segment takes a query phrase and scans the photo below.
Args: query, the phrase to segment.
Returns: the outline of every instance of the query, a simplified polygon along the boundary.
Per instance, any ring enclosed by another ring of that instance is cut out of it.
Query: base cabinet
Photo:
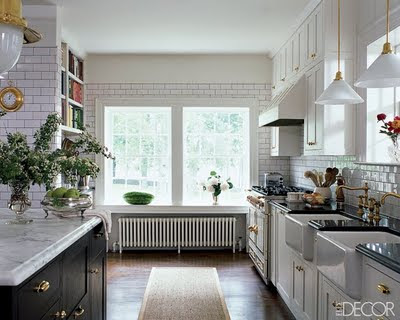
[[[106,320],[106,243],[102,224],[98,225],[95,229],[91,230],[35,274],[17,287],[0,287],[0,305],[2,312],[1,319],[14,320],[44,320],[57,319],[80,320]]]

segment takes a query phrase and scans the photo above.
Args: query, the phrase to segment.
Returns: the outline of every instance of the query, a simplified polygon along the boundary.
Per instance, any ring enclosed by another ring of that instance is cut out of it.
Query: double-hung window
[[[97,203],[112,205],[124,204],[123,194],[130,191],[140,191],[152,193],[155,197],[153,204],[168,205],[183,205],[211,204],[211,194],[202,190],[202,184],[208,178],[210,171],[215,171],[225,179],[229,179],[235,187],[221,195],[221,202],[229,205],[242,204],[245,198],[244,190],[250,186],[252,178],[258,174],[251,168],[256,142],[251,143],[251,134],[256,141],[256,137],[250,129],[256,130],[256,125],[251,126],[251,118],[256,119],[257,110],[249,106],[223,104],[214,106],[201,106],[197,104],[183,103],[179,105],[166,103],[162,106],[151,106],[149,101],[143,106],[137,106],[138,102],[121,106],[116,102],[102,105],[101,121],[97,121],[97,133],[101,135],[101,139],[111,150],[115,156],[115,160],[101,160],[103,169],[100,177],[96,182],[96,187],[99,191]]]

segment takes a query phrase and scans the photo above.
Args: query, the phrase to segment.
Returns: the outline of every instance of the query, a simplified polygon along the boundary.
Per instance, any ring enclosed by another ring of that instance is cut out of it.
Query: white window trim
[[[104,144],[105,138],[104,123],[105,125],[105,107],[171,107],[171,118],[174,124],[171,129],[172,148],[171,153],[171,180],[171,192],[171,206],[182,206],[183,188],[183,155],[183,124],[182,126],[183,107],[245,107],[249,108],[249,126],[250,130],[249,134],[250,142],[250,170],[249,174],[250,180],[250,185],[258,185],[258,121],[259,109],[256,99],[243,99],[199,98],[194,99],[180,98],[171,99],[161,98],[107,98],[103,99],[97,99],[95,105],[96,132],[96,136],[101,143]],[[104,205],[104,178],[105,158],[101,156],[96,156],[96,161],[100,168],[100,173],[96,180],[96,205]],[[175,141],[181,141],[180,145]]]

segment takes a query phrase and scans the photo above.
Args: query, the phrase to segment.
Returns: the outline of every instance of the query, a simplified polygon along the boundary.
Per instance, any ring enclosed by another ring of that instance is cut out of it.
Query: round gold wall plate
[[[24,101],[24,97],[21,91],[18,89],[14,87],[6,87],[0,91],[0,106],[4,111],[11,112],[15,112],[19,110],[22,106]]]

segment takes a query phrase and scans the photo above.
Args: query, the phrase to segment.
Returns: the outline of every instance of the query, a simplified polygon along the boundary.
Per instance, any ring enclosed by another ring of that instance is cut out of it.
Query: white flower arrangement
[[[226,191],[233,188],[233,185],[231,181],[230,183],[230,178],[223,180],[220,175],[218,175],[215,171],[211,171],[209,176],[206,182],[202,184],[202,186],[203,190],[212,193],[214,197],[218,197],[221,193],[222,191]]]

